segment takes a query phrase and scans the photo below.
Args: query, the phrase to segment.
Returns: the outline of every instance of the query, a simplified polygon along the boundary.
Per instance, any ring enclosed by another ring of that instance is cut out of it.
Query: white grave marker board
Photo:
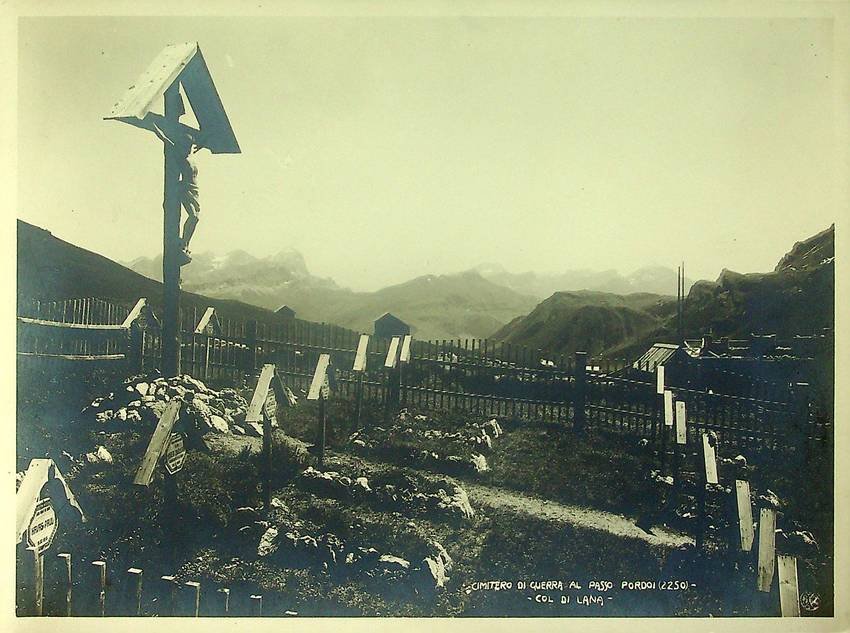
[[[714,446],[710,445],[709,436],[707,433],[702,433],[702,440],[705,469],[706,482],[710,484],[718,484],[718,477],[716,461],[716,454]]]
[[[42,555],[52,544],[58,527],[58,521],[50,499],[48,498],[41,498],[38,502],[28,528],[27,536],[28,544],[34,548],[38,555]]]
[[[757,582],[758,591],[769,592],[774,573],[775,559],[775,537],[776,513],[774,509],[770,508],[762,508],[760,512],[759,529],[758,575]]]
[[[676,438],[677,444],[686,445],[686,409],[685,402],[681,401],[676,401]]]
[[[736,493],[741,546],[742,551],[748,552],[751,551],[754,539],[753,518],[752,513],[751,496],[749,482],[741,480],[736,480]]]
[[[800,617],[800,607],[796,557],[784,555],[778,555],[778,573],[781,613],[782,617]]]
[[[656,391],[658,395],[664,394],[665,390],[665,367],[662,365],[658,365],[656,368]]]
[[[674,422],[673,395],[671,391],[665,389],[664,394],[664,414],[665,426],[672,427]]]
[[[400,336],[393,336],[390,343],[387,354],[384,367],[390,369],[395,368],[397,360],[398,355],[398,351],[400,340]]]
[[[308,400],[318,400],[323,393],[323,388],[327,382],[327,371],[330,360],[330,354],[320,354],[315,371],[307,397]]]
[[[409,362],[410,358],[410,352],[411,342],[412,338],[411,335],[405,335],[402,342],[401,349],[399,356],[399,361],[405,363]]]
[[[358,345],[353,366],[353,371],[361,372],[366,370],[367,351],[369,339],[369,334],[361,334]]]

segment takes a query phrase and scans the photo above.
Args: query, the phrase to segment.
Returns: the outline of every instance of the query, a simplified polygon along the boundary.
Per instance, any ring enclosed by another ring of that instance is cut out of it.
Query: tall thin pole
[[[180,231],[181,205],[179,193],[179,164],[173,148],[164,142],[164,186],[163,209],[164,213],[163,232],[163,300],[164,308],[162,330],[162,371],[167,377],[180,374],[179,314],[180,310]],[[175,85],[166,90],[164,101],[164,116],[173,122],[175,129],[179,116],[175,101],[180,99],[179,88]]]

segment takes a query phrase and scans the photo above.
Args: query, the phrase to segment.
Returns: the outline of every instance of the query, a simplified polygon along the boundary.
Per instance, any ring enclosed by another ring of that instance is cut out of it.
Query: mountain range
[[[371,331],[373,320],[385,312],[391,312],[409,324],[417,337],[423,339],[486,338],[516,318],[531,312],[539,301],[560,290],[587,290],[622,293],[647,292],[670,293],[675,286],[675,271],[662,267],[644,268],[624,277],[615,270],[602,271],[578,270],[558,274],[512,273],[495,264],[484,264],[463,272],[441,275],[425,275],[371,292],[356,292],[338,285],[331,279],[314,276],[309,272],[304,257],[297,251],[287,250],[269,257],[257,258],[241,250],[218,256],[210,253],[194,254],[192,263],[183,269],[183,288],[194,293],[240,301],[272,310],[288,304],[300,318],[315,321],[330,322],[359,331]],[[161,280],[161,256],[153,258],[139,258],[127,264],[129,268],[152,279]]]
[[[659,266],[643,267],[627,275],[622,274],[612,269],[601,271],[586,269],[571,270],[560,273],[539,273],[535,272],[511,273],[498,264],[487,263],[477,266],[473,269],[489,281],[525,294],[530,294],[541,299],[548,298],[557,292],[568,291],[594,291],[625,295],[636,293],[647,293],[659,295],[675,295],[677,272],[671,268]],[[687,290],[692,285],[693,281],[686,278],[685,283]]]
[[[564,354],[581,348],[593,354],[629,356],[655,341],[674,341],[676,337],[675,300],[668,295],[652,293],[617,294],[595,290],[561,290],[540,302],[532,293],[524,294],[491,280],[497,271],[479,269],[447,275],[427,275],[373,292],[355,292],[338,286],[331,280],[311,276],[301,255],[291,250],[263,260],[238,251],[221,258],[195,255],[194,267],[185,267],[184,306],[201,309],[213,305],[222,316],[240,319],[276,320],[271,309],[288,302],[303,319],[327,322],[371,333],[373,319],[388,310],[411,324],[418,339],[490,338]],[[834,327],[834,226],[794,245],[779,261],[773,272],[743,274],[724,269],[716,280],[694,282],[685,300],[685,336],[694,338],[704,334],[742,338],[754,333],[771,333],[783,338]],[[156,277],[158,260],[135,260],[134,267],[148,276],[54,237],[50,232],[18,220],[18,301],[92,296],[130,303],[144,295],[156,309],[161,305],[162,288]]]

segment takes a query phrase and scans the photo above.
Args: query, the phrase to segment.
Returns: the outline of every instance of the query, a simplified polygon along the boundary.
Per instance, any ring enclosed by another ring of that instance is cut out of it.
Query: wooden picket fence
[[[43,597],[38,615],[34,594],[34,580],[27,550],[20,555],[16,602],[18,615],[105,617],[146,616],[177,617],[210,617],[291,616],[298,614],[292,610],[292,599],[278,592],[264,591],[254,583],[243,581],[227,585],[205,576],[178,577],[170,570],[156,569],[153,565],[141,564],[137,566],[122,560],[87,560],[70,552],[53,550],[44,554],[44,576]]]
[[[262,363],[274,363],[295,389],[305,390],[319,355],[327,353],[338,378],[338,397],[353,398],[361,389],[364,399],[386,404],[390,393],[399,404],[444,410],[458,409],[486,415],[502,415],[528,421],[604,429],[658,438],[661,415],[650,366],[641,367],[625,359],[588,358],[582,351],[570,357],[482,339],[412,341],[409,361],[392,370],[384,367],[391,340],[369,337],[364,373],[351,371],[360,333],[344,328],[292,319],[266,323],[223,317],[211,309],[204,312],[194,309],[181,312],[181,371],[215,384],[239,384],[255,375]],[[691,402],[692,433],[714,430],[723,441],[775,450],[809,442],[828,442],[832,432],[830,420],[813,409],[806,384],[786,384],[716,369],[699,375],[683,369],[670,371],[670,387]],[[159,367],[162,343],[158,328],[126,323],[135,309],[93,299],[31,304],[18,319],[18,358],[29,361],[107,362],[123,373],[143,373]]]

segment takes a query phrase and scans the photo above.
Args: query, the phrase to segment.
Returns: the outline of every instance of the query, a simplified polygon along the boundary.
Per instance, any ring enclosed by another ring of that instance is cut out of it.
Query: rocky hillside
[[[639,338],[658,328],[669,315],[675,313],[675,300],[655,294],[643,293],[625,295],[588,291],[573,292],[557,292],[537,306],[529,315],[516,319],[496,333],[494,338],[503,342],[546,350],[555,354],[570,354],[580,349],[595,355],[624,341]]]
[[[810,238],[795,244],[791,251],[782,257],[773,272],[743,274],[723,269],[716,282],[702,281],[694,285],[687,297],[685,307],[686,336],[696,336],[712,331],[717,336],[745,337],[753,333],[775,333],[781,338],[810,332],[834,325],[834,226]]]
[[[779,338],[811,333],[834,325],[834,226],[794,245],[780,260],[773,272],[743,274],[724,269],[716,281],[698,281],[692,285],[685,301],[685,336],[695,338],[707,333],[722,336],[745,338],[754,333],[776,333]],[[676,337],[675,300],[657,295],[645,294],[620,295],[587,291],[583,292],[557,292],[534,309],[528,316],[516,319],[496,334],[498,340],[567,354],[577,349],[612,356],[632,356],[656,341],[674,341]]]

